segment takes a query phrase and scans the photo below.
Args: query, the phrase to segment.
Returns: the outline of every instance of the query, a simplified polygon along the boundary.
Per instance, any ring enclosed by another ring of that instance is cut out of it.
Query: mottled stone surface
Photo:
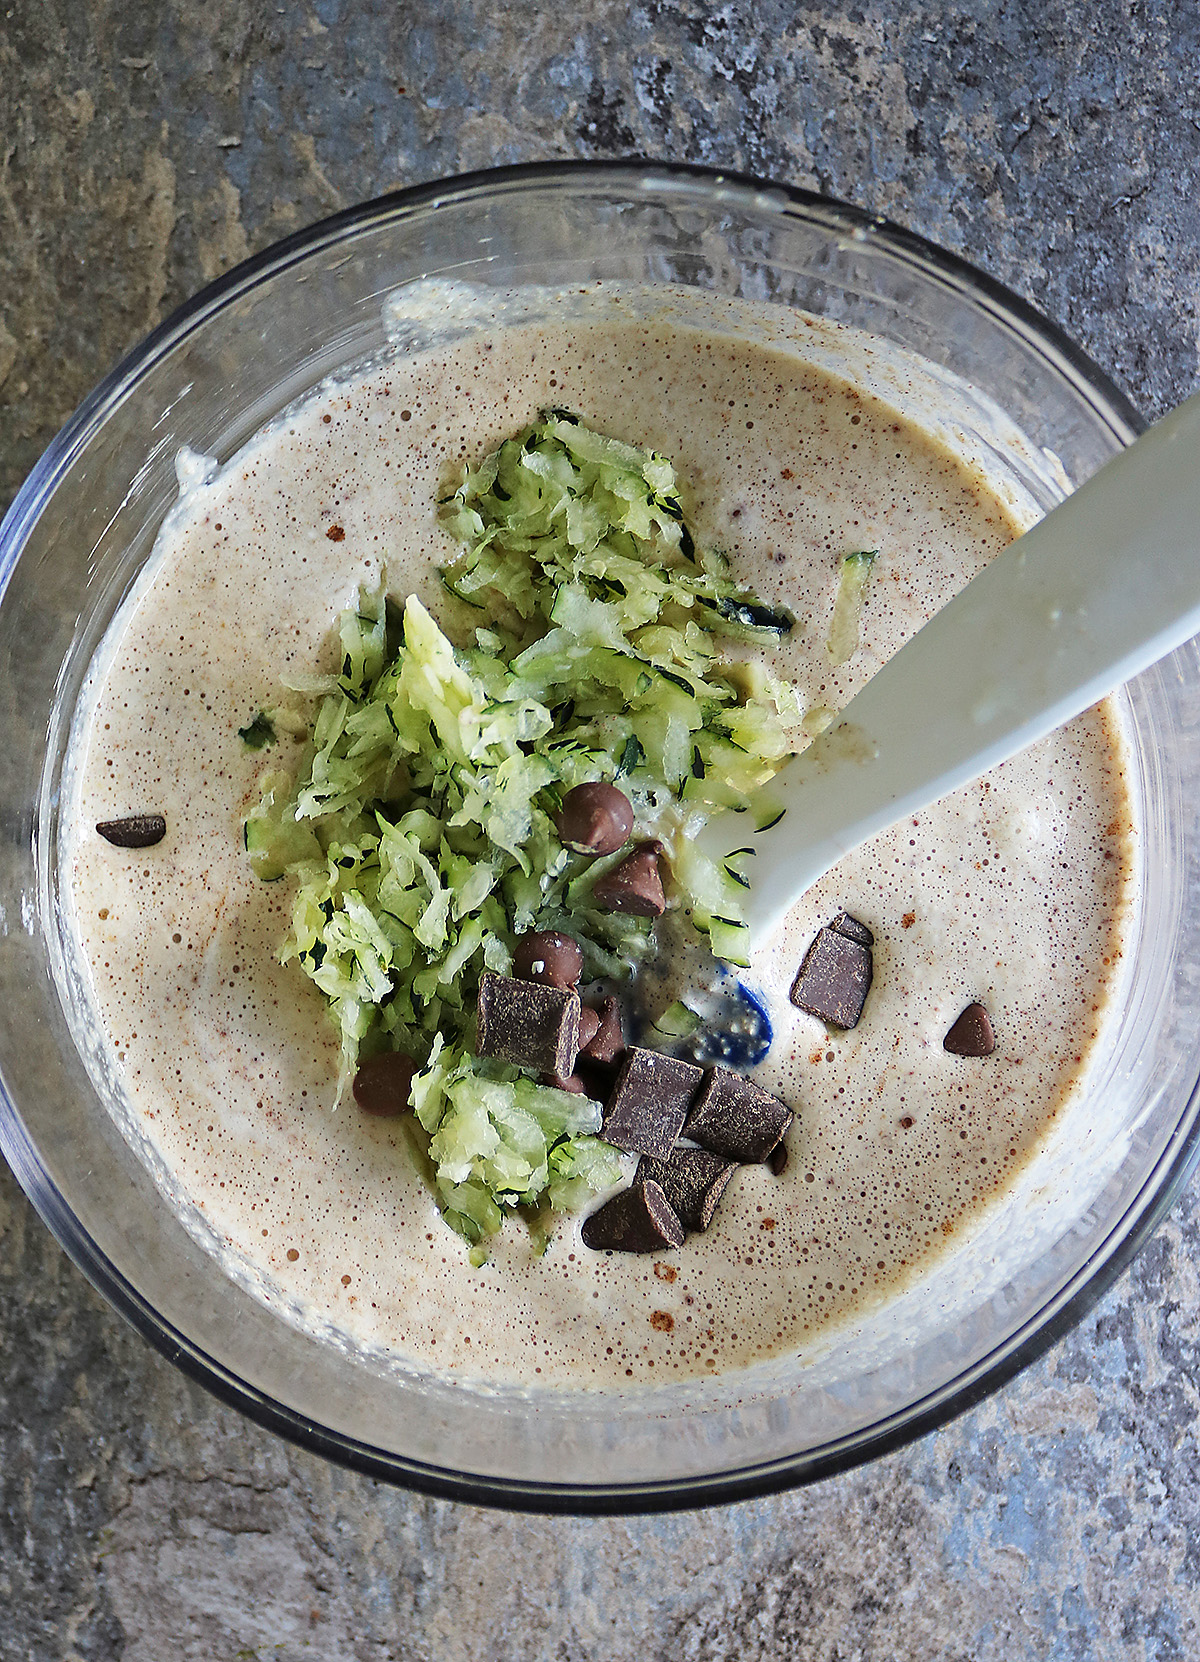
[[[0,15],[0,497],[6,500],[80,396],[169,307],[249,252],[334,208],[385,189],[467,168],[538,158],[644,153],[748,169],[835,193],[965,252],[1066,326],[1151,415],[1196,383],[1200,234],[1200,10],[1187,0],[822,4],[491,5],[478,0],[169,3],[165,0],[21,0]],[[1200,1474],[1195,1433],[1200,1348],[1200,1213],[1190,1196],[1105,1303],[1065,1343],[987,1404],[903,1453],[803,1493],[687,1517],[559,1522],[495,1515],[389,1491],[285,1447],[206,1398],[142,1345],[67,1265],[5,1171],[0,1174],[0,1660],[283,1661],[746,1658],[1158,1662],[1200,1654]]]

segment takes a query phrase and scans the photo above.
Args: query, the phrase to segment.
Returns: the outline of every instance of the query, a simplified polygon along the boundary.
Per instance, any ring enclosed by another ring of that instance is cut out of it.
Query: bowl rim
[[[463,1503],[533,1512],[618,1515],[694,1508],[748,1499],[826,1479],[889,1453],[940,1427],[996,1390],[1047,1351],[1105,1295],[1156,1228],[1200,1162],[1199,1079],[1170,1141],[1121,1217],[1067,1284],[1018,1331],[962,1374],[871,1428],[813,1453],[692,1477],[609,1485],[558,1484],[474,1475],[384,1452],[360,1440],[324,1428],[252,1386],[205,1352],[161,1315],[87,1235],[47,1171],[18,1112],[0,1084],[0,1151],[46,1226],[86,1278],[163,1356],[225,1403],[286,1440],[365,1475]],[[340,211],[278,241],[202,288],[157,325],[86,397],[35,462],[0,524],[0,602],[41,505],[94,429],[147,370],[210,316],[265,279],[376,224],[468,199],[583,183],[595,191],[672,190],[710,200],[715,192],[785,217],[791,212],[897,254],[936,282],[969,298],[1002,325],[1032,341],[1123,446],[1147,425],[1129,399],[1068,335],[1031,305],[966,260],[892,221],[820,193],[730,170],[643,158],[535,162],[450,176],[386,193]],[[1135,1224],[1114,1240],[1131,1215]]]

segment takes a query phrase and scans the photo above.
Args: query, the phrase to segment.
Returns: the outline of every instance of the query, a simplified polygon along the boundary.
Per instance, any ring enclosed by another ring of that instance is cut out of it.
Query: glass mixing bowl
[[[1122,694],[1141,812],[1141,903],[1122,1012],[1092,1073],[1092,1133],[1081,1146],[1049,1148],[1030,1178],[908,1292],[801,1361],[786,1358],[744,1374],[625,1394],[490,1391],[420,1376],[293,1326],[224,1272],[187,1231],[110,1113],[71,1034],[58,981],[57,807],[68,726],[92,652],[147,556],[177,488],[174,458],[182,445],[224,460],[264,423],[317,382],[384,349],[419,346],[419,331],[398,339],[389,298],[419,279],[456,280],[467,295],[534,283],[550,290],[595,279],[666,284],[819,314],[882,339],[921,382],[955,437],[1042,509],[1090,474],[1140,430],[1137,413],[1073,345],[1028,307],[956,258],[846,207],[810,194],[664,165],[552,165],[503,170],[403,192],[338,216],[269,250],[209,287],[153,333],[84,403],[33,470],[0,529],[0,819],[1,1147],[31,1201],[77,1265],[142,1334],[186,1372],[266,1427],[369,1474],[458,1499],[546,1510],[635,1510],[725,1501],[825,1476],[897,1446],[980,1399],[1053,1343],[1110,1285],[1168,1208],[1197,1161],[1200,909],[1184,907],[1200,856],[1199,676],[1194,642]]]

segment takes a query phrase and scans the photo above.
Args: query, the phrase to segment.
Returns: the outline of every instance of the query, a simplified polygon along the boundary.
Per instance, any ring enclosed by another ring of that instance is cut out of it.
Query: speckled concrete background
[[[0,498],[6,501],[78,398],[163,312],[247,253],[335,208],[388,188],[472,167],[537,158],[647,154],[737,167],[833,192],[964,252],[1064,324],[1150,415],[1168,408],[1196,383],[1200,281],[1200,11],[1191,0],[964,0],[954,3],[636,5],[370,0],[222,0],[204,7],[161,0],[18,0],[0,16]],[[1195,1428],[1200,1350],[1200,1208],[1190,1196],[1097,1313],[1021,1380],[938,1435],[850,1477],[769,1501],[661,1520],[555,1522],[491,1514],[389,1491],[288,1448],[215,1405],[141,1345],[64,1260],[5,1171],[0,1171],[0,1659],[102,1662],[334,1662],[744,1658],[1158,1662],[1200,1655],[1200,1477]]]

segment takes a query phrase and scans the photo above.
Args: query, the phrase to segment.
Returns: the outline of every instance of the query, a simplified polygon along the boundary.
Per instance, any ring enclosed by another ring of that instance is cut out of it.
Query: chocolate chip
[[[113,845],[126,848],[143,848],[155,845],[166,837],[166,819],[159,813],[127,816],[122,819],[96,823],[96,831]]]
[[[410,1088],[418,1066],[411,1057],[399,1052],[383,1052],[370,1058],[359,1066],[352,1084],[353,1096],[359,1108],[367,1115],[378,1117],[393,1117],[406,1111],[410,1105]]]
[[[843,911],[831,923],[830,927],[847,938],[867,947],[874,946],[874,936],[871,930],[864,924]]]
[[[791,990],[790,997],[794,1005],[837,1028],[852,1029],[859,1021],[873,978],[871,947],[831,925],[821,929],[809,947]]]
[[[580,1054],[586,1054],[589,1043],[596,1037],[600,1026],[600,1016],[596,1010],[588,1006],[582,1006],[580,1014],[579,1039],[579,1046]]]
[[[638,1164],[635,1183],[653,1181],[659,1185],[668,1203],[688,1232],[703,1232],[709,1227],[719,1201],[737,1165],[736,1161],[726,1160],[708,1150],[676,1148],[666,1161],[644,1157]]]
[[[564,796],[557,823],[560,838],[566,846],[578,852],[598,856],[616,852],[629,840],[634,820],[632,805],[621,791],[609,783],[597,781],[577,785]]]
[[[615,1070],[612,1066],[594,1063],[582,1054],[576,1059],[575,1076],[579,1078],[588,1097],[603,1104],[607,1101],[611,1094],[614,1081]]]
[[[639,846],[614,868],[597,879],[591,891],[594,903],[600,910],[658,918],[665,909],[665,897],[659,867],[657,842]]]
[[[528,933],[518,938],[514,951],[513,966],[516,977],[566,989],[578,983],[582,968],[582,953],[576,939],[557,931],[550,930]]]
[[[584,1220],[581,1233],[583,1244],[594,1251],[609,1250],[631,1252],[649,1252],[682,1246],[685,1231],[658,1184],[648,1181],[624,1190],[606,1202]]]
[[[754,1164],[763,1162],[788,1130],[794,1117],[789,1108],[750,1080],[720,1065],[709,1070],[685,1124],[685,1136],[712,1152],[741,1163]]]
[[[598,1024],[596,1031],[585,1043],[582,1038],[582,1017],[581,1022],[581,1053],[590,1061],[603,1064],[615,1063],[619,1059],[625,1048],[619,1003],[616,998],[609,996],[602,1001],[597,1012]]]
[[[606,1107],[601,1136],[621,1150],[667,1159],[685,1122],[689,1107],[704,1077],[701,1069],[685,1061],[632,1046],[627,1051]]]
[[[973,1002],[964,1009],[944,1038],[943,1044],[946,1051],[963,1057],[978,1058],[989,1055],[995,1050],[995,1039],[987,1010],[980,1002]]]
[[[767,1157],[766,1164],[774,1176],[779,1177],[786,1168],[788,1161],[788,1150],[786,1140],[782,1139]]]
[[[572,1094],[591,1095],[584,1080],[577,1074],[572,1074],[564,1077],[559,1075],[546,1073],[539,1076],[539,1082],[543,1085],[568,1092]]]
[[[576,992],[485,972],[480,983],[477,1008],[478,1024],[476,1051],[480,1056],[495,1056],[534,1071],[566,1078],[571,1075],[578,1050],[580,1002]]]

